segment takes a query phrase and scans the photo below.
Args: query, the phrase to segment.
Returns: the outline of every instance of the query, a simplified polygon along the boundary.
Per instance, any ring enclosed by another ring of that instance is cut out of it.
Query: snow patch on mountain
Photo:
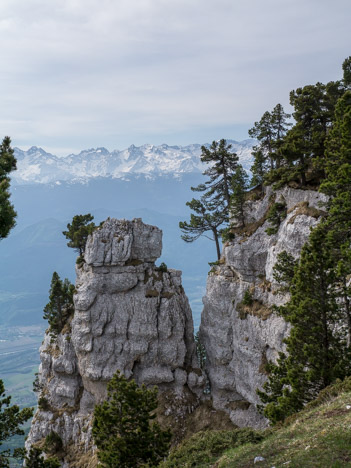
[[[92,178],[105,177],[124,179],[130,176],[144,176],[152,178],[158,176],[169,175],[177,178],[187,173],[202,173],[207,166],[200,161],[201,149],[201,144],[193,144],[186,146],[171,146],[164,144],[157,146],[150,144],[146,144],[139,147],[132,145],[128,148],[120,151],[116,150],[110,152],[105,148],[101,147],[84,150],[77,154],[73,154],[60,158],[47,152],[41,148],[34,146],[25,151],[15,147],[15,156],[17,160],[17,169],[12,176],[13,182],[19,184],[43,184],[54,183],[58,181],[75,182],[85,182]],[[240,142],[228,140],[232,147],[232,151],[236,152],[245,169],[249,170],[252,160],[252,148],[255,142],[252,138]]]

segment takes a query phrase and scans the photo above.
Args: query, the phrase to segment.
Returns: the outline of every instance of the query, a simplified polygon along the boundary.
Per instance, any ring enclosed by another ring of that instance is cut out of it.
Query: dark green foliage
[[[185,221],[178,224],[183,233],[181,237],[185,242],[192,242],[201,236],[208,232],[212,232],[212,237],[207,237],[210,239],[215,241],[218,260],[220,257],[220,248],[219,244],[220,232],[220,226],[228,220],[223,203],[209,200],[205,195],[199,200],[193,199],[185,204],[197,214],[191,214],[189,223]]]
[[[288,132],[283,150],[288,163],[294,166],[294,171],[298,170],[300,178],[301,185],[306,185],[306,175],[308,170],[319,169],[323,172],[325,148],[325,141],[334,116],[334,111],[337,100],[342,95],[343,91],[339,82],[331,82],[326,85],[319,83],[315,85],[309,85],[290,92],[290,102],[294,109],[293,115],[296,122],[292,129]]]
[[[16,453],[12,455],[10,450],[1,450],[2,443],[15,435],[23,435],[24,431],[19,427],[25,422],[31,418],[33,414],[33,408],[25,408],[21,410],[17,405],[11,405],[11,396],[5,396],[5,389],[2,380],[0,380],[0,466],[5,468],[10,466],[9,463],[9,458],[12,456],[17,456]],[[19,453],[17,454],[20,456],[23,454]]]
[[[262,434],[251,429],[245,428],[243,429],[237,429],[230,431],[203,431],[199,432],[173,449],[166,461],[160,465],[163,468],[189,468],[193,467],[208,466],[212,463],[229,448],[234,448],[249,443],[259,443],[263,438]]]
[[[25,457],[26,464],[26,468],[60,468],[61,465],[57,458],[50,458],[44,459],[42,450],[36,447],[32,447],[30,450],[29,454]]]
[[[48,401],[47,398],[41,396],[38,400],[38,407],[44,411],[46,411],[50,410],[50,406]]]
[[[92,222],[94,218],[90,213],[85,215],[78,215],[74,216],[71,223],[67,224],[67,231],[63,231],[63,233],[68,240],[67,246],[74,248],[78,252],[81,257],[84,255],[85,247],[88,236],[93,232],[96,227],[94,223]]]
[[[344,321],[345,305],[340,300],[340,289],[335,267],[335,261],[333,241],[323,223],[313,230],[308,241],[303,248],[299,265],[296,267],[291,285],[291,299],[286,305],[279,308],[279,312],[292,326],[290,335],[286,340],[288,356],[281,354],[277,365],[269,363],[270,379],[264,386],[264,392],[258,392],[262,402],[266,404],[264,415],[274,423],[303,408],[306,403],[314,399],[320,390],[329,385],[338,378],[343,378],[351,372],[350,351],[347,347],[346,337],[347,331],[345,327],[341,326]]]
[[[66,278],[63,282],[55,271],[52,277],[49,295],[49,302],[44,309],[44,319],[47,319],[52,333],[57,334],[61,332],[70,315],[74,312],[73,297],[74,287]]]
[[[228,227],[221,229],[220,233],[222,240],[223,244],[225,242],[231,242],[235,239],[235,235],[232,231],[233,228],[230,224]]]
[[[259,185],[263,186],[265,175],[268,171],[267,161],[262,150],[260,149],[255,149],[252,153],[253,159],[254,157],[254,162],[250,169],[252,174],[251,182],[250,183],[250,187],[255,187]]]
[[[326,178],[321,185],[320,189],[331,197],[328,206],[328,216],[312,232],[308,241],[302,250],[300,261],[293,269],[294,274],[291,281],[292,267],[278,271],[279,276],[290,285],[291,300],[279,310],[281,314],[292,326],[291,333],[286,341],[288,355],[281,354],[277,364],[269,364],[270,378],[264,387],[264,392],[259,392],[261,399],[266,405],[263,413],[274,423],[299,410],[316,396],[318,392],[335,381],[351,374],[351,325],[350,288],[349,281],[351,270],[351,92],[347,91],[339,101],[335,109],[335,121],[327,139],[326,148],[325,170]]]
[[[258,122],[255,122],[254,127],[250,129],[248,133],[252,137],[257,139],[259,143],[254,149],[253,153],[254,159],[254,163],[251,168],[252,174],[251,186],[255,186],[263,183],[265,178],[265,174],[269,171],[280,167],[283,156],[282,153],[282,147],[285,135],[290,125],[287,121],[291,116],[285,113],[281,104],[277,104],[271,113],[266,111]]]
[[[162,272],[167,272],[168,270],[168,269],[167,265],[163,262],[159,265],[158,270]]]
[[[186,204],[197,214],[191,214],[190,223],[184,222],[179,222],[179,227],[183,232],[182,239],[187,242],[191,242],[197,239],[206,232],[212,232],[210,239],[215,241],[217,254],[217,258],[220,259],[220,249],[219,240],[223,231],[225,235],[229,232],[219,228],[229,220],[229,212],[233,206],[233,195],[234,197],[234,209],[240,217],[242,214],[242,204],[243,196],[242,194],[244,187],[240,192],[239,181],[240,176],[246,185],[247,177],[245,172],[242,167],[238,164],[238,156],[230,151],[232,146],[223,139],[218,142],[214,141],[209,149],[202,145],[201,161],[210,164],[209,168],[205,170],[203,174],[209,176],[209,180],[202,184],[196,187],[191,187],[192,191],[204,192],[200,200],[193,199]],[[232,183],[233,177],[236,178]],[[232,193],[235,188],[235,194]]]
[[[239,158],[236,154],[231,152],[232,145],[227,143],[225,139],[221,139],[219,142],[213,141],[209,149],[204,146],[201,147],[202,152],[200,161],[211,164],[209,168],[205,170],[203,174],[209,176],[209,180],[195,188],[192,188],[193,191],[198,191],[205,192],[206,199],[213,198],[218,204],[222,205],[226,215],[229,215],[229,210],[231,199],[231,179],[237,167]]]
[[[273,235],[277,233],[279,229],[279,227],[282,221],[286,217],[287,213],[287,209],[285,201],[281,201],[273,204],[270,208],[267,214],[267,221],[269,221],[271,225],[270,227],[266,229],[266,233],[269,235]]]
[[[52,453],[50,454],[56,453],[61,451],[63,447],[63,443],[61,437],[55,431],[51,431],[50,434],[47,435],[45,439],[44,450],[48,453]]]
[[[351,56],[349,56],[349,57],[345,59],[342,66],[343,72],[343,82],[345,87],[349,89],[350,89],[351,85]]]
[[[11,145],[11,141],[9,137],[5,137],[0,147],[0,240],[8,236],[9,232],[15,225],[15,219],[17,215],[12,204],[10,202],[10,194],[9,190],[10,186],[10,182],[9,173],[16,169],[16,160],[13,154],[14,152],[10,145]]]
[[[202,369],[204,369],[206,364],[207,356],[206,350],[201,340],[199,330],[195,335],[195,340],[197,357],[199,366]]]
[[[291,286],[294,275],[295,269],[298,263],[293,256],[285,251],[282,252],[277,255],[277,261],[273,269],[273,277],[276,282],[283,286],[280,288],[284,290],[288,290]]]
[[[265,112],[260,121],[255,123],[254,127],[249,131],[250,136],[257,138],[260,143],[253,149],[254,163],[251,169],[253,174],[252,186],[264,183],[267,185],[274,184],[274,188],[279,188],[288,183],[298,184],[303,187],[309,184],[316,187],[325,178],[326,150],[326,144],[329,133],[333,126],[335,115],[335,107],[338,101],[351,85],[351,58],[349,57],[343,62],[343,80],[330,82],[326,84],[320,83],[305,86],[290,92],[290,103],[294,109],[293,116],[295,121],[292,127],[287,121],[290,116],[284,112],[282,106],[278,104],[272,112]]]
[[[246,289],[242,300],[241,304],[245,306],[250,306],[252,305],[254,300],[253,297],[252,292],[248,289]]]
[[[244,205],[246,198],[246,192],[248,189],[248,176],[246,172],[241,165],[238,165],[232,177],[231,182],[232,191],[231,200],[231,213],[234,218],[239,221],[242,226],[244,226]]]
[[[94,411],[93,430],[93,436],[98,449],[98,457],[103,466],[110,468],[120,467],[125,468],[144,466],[155,467],[167,455],[171,436],[170,431],[163,431],[157,423],[151,421],[156,417],[152,413],[157,407],[157,388],[147,389],[144,384],[140,387],[132,380],[128,381],[118,370],[108,385],[108,397],[106,401],[96,406]]]
[[[40,393],[41,392],[43,388],[43,383],[42,385],[39,381],[39,374],[37,373],[35,373],[35,378],[33,382],[33,392],[38,393]]]

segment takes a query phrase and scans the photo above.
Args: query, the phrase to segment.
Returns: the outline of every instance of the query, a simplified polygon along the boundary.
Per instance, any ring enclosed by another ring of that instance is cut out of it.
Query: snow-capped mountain
[[[18,184],[38,184],[56,183],[61,181],[72,182],[83,182],[93,178],[106,177],[123,179],[133,176],[143,175],[152,178],[156,176],[167,175],[178,177],[187,173],[202,173],[206,166],[200,161],[201,149],[201,144],[194,144],[186,146],[169,146],[165,144],[158,146],[146,144],[139,147],[133,145],[122,151],[115,150],[110,152],[105,148],[100,148],[84,150],[77,154],[72,154],[61,158],[46,152],[42,149],[34,146],[26,151],[15,148],[15,156],[17,160],[17,169],[12,175],[13,181]],[[238,154],[241,164],[248,170],[251,164],[252,158],[251,153],[255,140],[250,139],[239,142],[228,139],[228,143],[232,144],[232,150]]]

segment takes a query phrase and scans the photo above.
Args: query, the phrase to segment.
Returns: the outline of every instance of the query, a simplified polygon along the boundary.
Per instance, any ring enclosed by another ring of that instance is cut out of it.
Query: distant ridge
[[[139,147],[132,145],[128,148],[120,151],[116,150],[110,152],[105,148],[101,147],[84,150],[77,154],[72,154],[60,158],[47,152],[41,148],[34,146],[25,151],[15,147],[15,155],[17,159],[17,169],[12,176],[13,182],[19,184],[49,184],[61,182],[85,182],[93,178],[104,177],[123,179],[133,176],[143,175],[152,178],[164,175],[178,177],[187,173],[201,173],[206,166],[200,160],[201,144],[193,144],[185,146],[171,146],[164,144],[157,146],[150,144],[146,144]],[[232,150],[237,153],[243,166],[248,170],[252,160],[251,152],[256,140],[248,139],[243,141],[227,140],[232,146]]]

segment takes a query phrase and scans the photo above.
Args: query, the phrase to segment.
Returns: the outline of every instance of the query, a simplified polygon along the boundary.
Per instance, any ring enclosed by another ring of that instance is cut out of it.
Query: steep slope
[[[323,213],[320,203],[326,200],[325,196],[315,191],[294,189],[289,187],[273,192],[269,186],[261,199],[258,190],[251,192],[252,197],[260,199],[247,201],[245,208],[245,224],[243,228],[237,227],[234,241],[225,244],[220,264],[213,267],[209,274],[200,330],[202,340],[207,352],[207,367],[214,407],[227,412],[233,422],[239,426],[264,427],[267,422],[257,411],[256,406],[259,402],[256,391],[266,380],[265,365],[268,360],[276,360],[279,351],[283,350],[283,340],[288,332],[288,325],[272,311],[272,306],[284,303],[287,299],[287,295],[281,292],[273,277],[273,269],[279,253],[285,250],[297,259],[303,245],[307,239],[311,228],[316,225]],[[269,236],[266,231],[271,225],[267,218],[269,209],[277,202],[285,208],[286,217],[282,220],[275,234]],[[248,290],[252,299],[250,304],[243,304],[244,293]]]
[[[161,255],[162,233],[157,227],[143,224],[139,218],[132,221],[109,219],[88,238],[85,255],[85,261],[77,265],[76,293],[74,297],[75,313],[60,334],[55,337],[47,331],[40,353],[41,362],[39,374],[39,381],[42,388],[39,403],[39,408],[34,418],[26,444],[27,448],[34,444],[43,444],[45,437],[54,431],[61,437],[63,444],[62,460],[67,467],[96,465],[91,434],[91,422],[94,405],[105,397],[107,383],[118,368],[128,377],[132,377],[139,383],[158,385],[160,392],[160,401],[166,402],[161,410],[181,424],[187,412],[198,405],[204,382],[202,374],[197,365],[191,311],[181,284],[181,272],[174,270],[163,271],[155,267],[154,261]]]

